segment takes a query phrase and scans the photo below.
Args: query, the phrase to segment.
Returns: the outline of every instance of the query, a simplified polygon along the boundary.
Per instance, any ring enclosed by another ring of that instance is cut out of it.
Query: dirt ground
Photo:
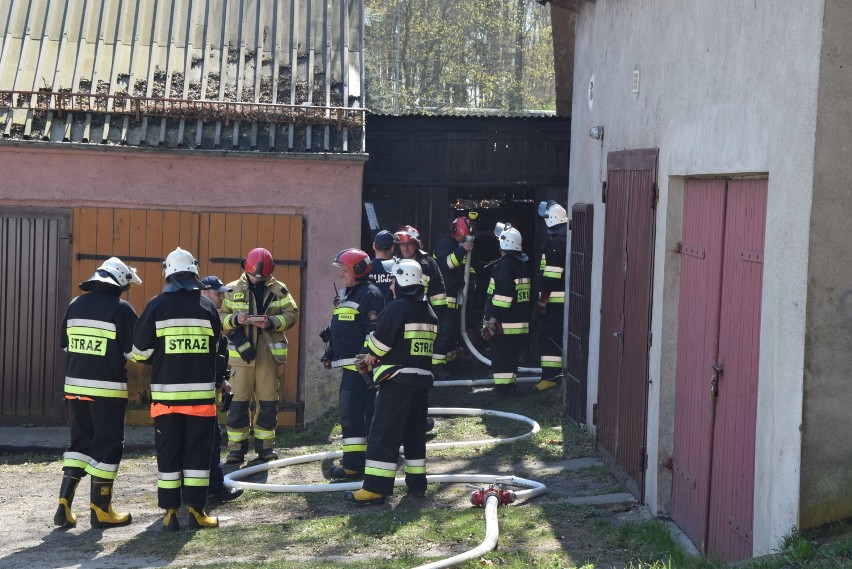
[[[101,530],[91,528],[88,507],[88,477],[81,485],[73,507],[79,518],[77,527],[69,530],[56,529],[52,523],[61,473],[61,455],[14,455],[0,457],[0,520],[6,538],[0,542],[0,568],[122,567],[198,566],[213,562],[264,560],[262,552],[243,551],[239,557],[220,558],[210,553],[183,551],[176,557],[164,554],[156,548],[126,547],[148,532],[161,532],[163,511],[156,507],[156,463],[152,452],[136,452],[125,456],[115,487],[114,505],[118,511],[131,511],[134,522],[126,527]],[[487,468],[496,474],[510,474],[542,482],[548,486],[548,493],[535,499],[538,503],[569,503],[579,497],[625,492],[598,462],[586,460],[582,465],[571,455],[552,462],[525,459],[514,465],[497,462],[476,464],[477,449],[472,449],[473,460],[429,459],[429,474],[469,472],[472,468]],[[339,514],[351,511],[339,493],[305,495],[252,492],[233,502],[208,506],[209,511],[218,516],[223,529],[272,524],[293,524],[307,516]],[[438,492],[431,490],[426,499],[413,503],[399,489],[383,508],[448,508],[469,509],[470,487],[443,484]],[[292,484],[325,482],[321,470],[330,464],[309,463],[271,471],[250,480]],[[617,500],[604,508],[608,516],[622,520],[637,520],[645,517],[644,511],[633,502]],[[452,406],[488,408],[488,389],[484,394],[465,388],[453,401]],[[283,561],[317,560],[316,552],[302,548],[295,542],[287,544],[286,551],[275,556]],[[556,539],[542,545],[557,554],[564,552],[566,544]],[[308,451],[292,448],[281,452],[282,457],[302,454]],[[432,555],[455,554],[460,551],[436,551]],[[187,525],[186,513],[182,512],[181,525]],[[382,555],[381,548],[369,555]],[[555,440],[548,444],[561,445],[562,441]],[[353,551],[340,553],[351,557]],[[336,559],[332,551],[327,559]]]

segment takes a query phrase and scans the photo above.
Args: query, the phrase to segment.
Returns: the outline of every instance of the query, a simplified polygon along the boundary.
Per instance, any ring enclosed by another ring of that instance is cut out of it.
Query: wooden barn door
[[[615,468],[617,476],[644,502],[644,482],[647,459],[645,440],[648,384],[648,352],[651,341],[650,323],[657,189],[656,178],[658,149],[646,149],[615,152],[608,154],[608,179],[605,191],[606,210],[602,292],[598,401],[596,409],[597,441],[605,457]]]
[[[683,237],[681,244],[681,283],[676,381],[675,430],[673,466],[672,517],[708,555],[727,561],[751,557],[753,548],[754,466],[762,271],[767,191],[767,180],[687,180],[685,185]]]
[[[63,397],[65,368],[63,352],[59,348],[59,333],[65,309],[70,299],[68,295],[68,279],[70,263],[71,210],[4,206],[0,215],[0,326],[0,415],[3,423],[37,422],[62,424],[65,420]]]
[[[287,286],[297,303],[301,303],[302,233],[302,217],[297,215],[222,213],[198,213],[183,211],[140,210],[104,208],[79,208],[74,210],[73,237],[72,295],[79,294],[77,283],[91,275],[104,259],[115,255],[136,268],[144,283],[140,286],[132,286],[126,295],[139,314],[148,300],[163,289],[162,261],[167,254],[179,246],[189,251],[199,260],[201,277],[213,273],[227,283],[241,276],[240,260],[251,248],[264,247],[272,252],[276,262],[274,275]],[[297,399],[299,340],[298,325],[287,334],[290,343],[284,381],[280,391],[279,426],[294,426],[301,423],[302,405]],[[151,421],[146,415],[149,401],[150,367],[131,364],[129,368],[129,400],[128,422],[134,424]]]

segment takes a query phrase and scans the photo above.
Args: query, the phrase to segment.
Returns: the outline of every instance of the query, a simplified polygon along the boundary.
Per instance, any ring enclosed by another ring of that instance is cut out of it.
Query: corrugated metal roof
[[[0,0],[0,136],[17,139],[204,148],[232,148],[241,150],[363,152],[363,0]]]

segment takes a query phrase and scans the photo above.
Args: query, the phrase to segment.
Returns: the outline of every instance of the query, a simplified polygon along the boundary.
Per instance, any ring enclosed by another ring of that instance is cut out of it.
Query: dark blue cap
[[[374,242],[379,249],[385,250],[391,248],[395,243],[395,239],[394,235],[390,232],[386,230],[381,230],[375,237]]]
[[[232,292],[233,288],[228,288],[217,276],[211,275],[202,279],[201,282],[205,287],[207,289],[212,289],[218,292],[224,293],[228,292]]]

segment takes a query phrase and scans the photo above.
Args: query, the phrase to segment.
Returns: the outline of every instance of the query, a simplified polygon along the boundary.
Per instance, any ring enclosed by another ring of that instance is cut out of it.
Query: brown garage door
[[[42,423],[63,423],[65,419],[62,395],[64,380],[64,356],[58,345],[58,332],[66,306],[69,301],[67,282],[70,260],[70,210],[4,206],[0,212],[0,312],[3,316],[0,320],[0,419],[5,423],[37,422]]]
[[[163,286],[162,261],[169,252],[179,246],[191,252],[199,261],[201,275],[216,274],[227,283],[241,275],[240,260],[250,249],[260,246],[270,249],[276,260],[275,277],[286,284],[297,303],[301,303],[302,237],[303,219],[297,215],[248,214],[234,213],[208,213],[100,208],[76,208],[73,218],[72,294],[78,294],[77,284],[90,275],[105,258],[115,255],[137,268],[144,285],[130,287],[128,299],[139,314],[149,299],[159,293]],[[299,325],[287,333],[290,344],[285,377],[282,383],[278,417],[280,426],[294,426],[302,424],[302,402],[297,400],[299,337]],[[148,423],[147,411],[149,378],[147,366],[131,365],[129,424]]]

